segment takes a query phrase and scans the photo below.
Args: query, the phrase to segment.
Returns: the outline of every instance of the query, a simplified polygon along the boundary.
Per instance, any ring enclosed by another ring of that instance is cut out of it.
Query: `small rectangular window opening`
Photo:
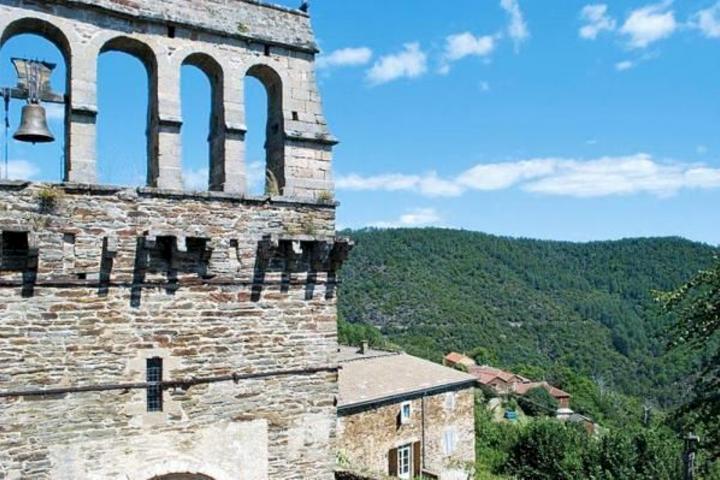
[[[168,28],[168,37],[171,38],[175,38],[176,36],[176,27],[172,25],[169,25]]]
[[[450,410],[454,410],[456,406],[456,397],[455,392],[450,392],[446,393],[446,400],[445,398],[446,409]]]
[[[411,402],[403,402],[401,405],[401,409],[400,416],[401,424],[406,424],[410,422],[411,415],[412,413],[412,409]]]
[[[264,55],[267,56],[271,56],[271,47],[269,45],[265,45],[264,48]]]
[[[163,412],[163,390],[161,384],[163,377],[163,359],[156,357],[146,360],[146,381],[150,384],[147,388],[147,412]]]
[[[293,121],[298,121],[299,119],[299,115],[297,111],[293,111],[292,113],[292,117]]]
[[[22,269],[25,267],[30,248],[28,236],[28,232],[3,231],[1,236],[0,255],[0,267],[4,269]]]
[[[443,440],[444,448],[444,452],[446,456],[450,456],[456,451],[457,445],[457,435],[454,429],[449,429],[444,432],[444,442]]]

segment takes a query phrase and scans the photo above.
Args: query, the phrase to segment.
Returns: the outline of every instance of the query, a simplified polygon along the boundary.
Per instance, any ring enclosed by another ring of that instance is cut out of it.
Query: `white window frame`
[[[397,448],[397,468],[398,478],[408,480],[412,478],[413,462],[413,444],[407,444]]]
[[[443,449],[446,456],[454,454],[457,449],[457,433],[454,428],[450,427],[444,431],[443,440]]]
[[[447,392],[446,394],[445,403],[446,409],[450,411],[454,411],[456,407],[456,393],[454,392]]]
[[[412,405],[411,401],[401,402],[400,411],[400,423],[404,425],[410,423],[411,418],[412,414]]]

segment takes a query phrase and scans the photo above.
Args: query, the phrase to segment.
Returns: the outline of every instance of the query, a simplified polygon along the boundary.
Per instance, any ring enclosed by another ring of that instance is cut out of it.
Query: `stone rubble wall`
[[[223,194],[184,195],[158,191],[11,183],[0,184],[0,231],[27,232],[36,257],[24,270],[0,268],[0,391],[145,381],[145,358],[163,357],[166,380],[279,370],[330,367],[326,372],[204,385],[164,392],[164,412],[146,413],[144,390],[65,394],[48,397],[0,398],[0,480],[149,479],[156,475],[187,472],[207,475],[216,480],[332,479],[335,460],[335,411],[337,350],[335,288],[327,263],[314,270],[305,252],[313,238],[334,238],[335,206],[278,199],[249,200]],[[266,235],[300,239],[260,261],[263,239]]]
[[[360,411],[348,413],[339,412],[337,434],[340,455],[348,465],[347,469],[361,474],[383,478],[387,476],[389,463],[388,454],[392,448],[423,441],[422,422],[422,398],[407,399],[411,402],[412,415],[409,423],[398,426],[398,417],[402,402],[366,408]],[[423,468],[439,476],[441,480],[456,478],[469,465],[475,462],[474,400],[474,389],[467,388],[455,392],[455,408],[448,408],[446,393],[442,393],[425,397],[425,462]],[[452,455],[446,455],[443,446],[444,436],[446,429],[455,429],[458,446]]]

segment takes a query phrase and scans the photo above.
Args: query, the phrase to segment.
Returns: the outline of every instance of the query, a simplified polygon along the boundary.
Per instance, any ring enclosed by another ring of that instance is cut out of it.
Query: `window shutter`
[[[390,477],[397,477],[398,473],[398,450],[395,448],[389,451],[389,455],[388,459],[389,467],[388,472]]]
[[[419,477],[421,474],[421,443],[416,441],[413,445],[413,473],[414,477]]]

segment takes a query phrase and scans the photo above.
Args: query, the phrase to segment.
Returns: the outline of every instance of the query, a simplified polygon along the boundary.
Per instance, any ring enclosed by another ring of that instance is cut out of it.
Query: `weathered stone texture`
[[[370,406],[360,410],[340,411],[338,418],[338,446],[340,455],[352,470],[381,478],[387,476],[389,463],[388,457],[390,450],[405,445],[421,441],[423,450],[423,469],[438,475],[441,480],[451,480],[468,477],[464,470],[475,461],[474,406],[474,389],[468,388],[455,391],[454,409],[447,398],[451,391],[421,398],[408,398],[412,406],[411,420],[408,424],[398,425],[398,417],[402,402]],[[447,430],[454,430],[456,438],[456,450],[450,455],[446,455],[443,442]],[[423,401],[425,414],[424,433],[422,419]]]
[[[246,175],[244,142],[246,130],[273,131],[272,150],[268,152],[267,165],[280,181],[279,194],[308,198],[325,196],[334,189],[330,170],[331,147],[336,141],[328,130],[314,73],[314,47],[309,18],[301,12],[267,6],[251,0],[163,0],[88,0],[62,1],[0,0],[0,45],[19,33],[36,33],[55,43],[64,55],[68,70],[67,94],[70,102],[65,128],[70,135],[66,143],[65,181],[93,184],[97,178],[96,126],[97,106],[97,56],[106,51],[117,50],[136,56],[147,66],[150,88],[148,186],[182,191],[181,148],[182,114],[180,94],[181,65],[192,64],[204,70],[216,92],[213,96],[212,155],[208,189],[236,193],[245,192]],[[273,108],[268,125],[245,125],[244,79],[249,75],[258,78],[266,87]]]
[[[244,373],[272,372],[279,369],[330,368],[319,373],[203,385],[166,392],[164,412],[146,413],[144,390],[65,394],[52,397],[0,397],[0,479],[147,479],[165,473],[201,473],[216,479],[331,479],[335,459],[336,327],[334,284],[327,258],[316,251],[312,238],[328,239],[334,236],[334,206],[265,200],[250,201],[222,194],[177,196],[157,191],[56,186],[54,206],[39,199],[47,185],[0,184],[0,231],[28,232],[29,250],[38,254],[21,268],[0,267],[0,391],[145,381],[144,360],[158,355],[164,359],[166,380]]]

